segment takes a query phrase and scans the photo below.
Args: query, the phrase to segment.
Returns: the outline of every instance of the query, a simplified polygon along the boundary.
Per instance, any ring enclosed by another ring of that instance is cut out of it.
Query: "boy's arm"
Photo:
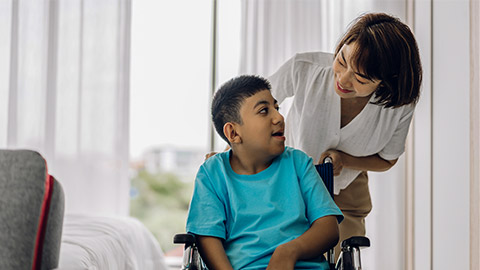
[[[322,217],[314,221],[309,229],[299,237],[293,240],[281,245],[276,248],[270,260],[267,270],[274,269],[294,269],[295,263],[299,260],[316,258],[321,256],[332,247],[336,245],[339,239],[339,232],[337,220],[335,216],[331,215]]]
[[[205,263],[210,270],[214,270],[219,269],[224,270],[233,270],[230,262],[225,252],[222,241],[220,238],[208,236],[203,236],[197,235],[198,242],[199,246],[199,250],[202,258]]]

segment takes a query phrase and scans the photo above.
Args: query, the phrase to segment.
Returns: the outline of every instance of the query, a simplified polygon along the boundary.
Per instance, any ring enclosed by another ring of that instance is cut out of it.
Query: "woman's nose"
[[[351,85],[351,76],[349,72],[344,72],[339,74],[338,80],[342,87],[350,87]]]

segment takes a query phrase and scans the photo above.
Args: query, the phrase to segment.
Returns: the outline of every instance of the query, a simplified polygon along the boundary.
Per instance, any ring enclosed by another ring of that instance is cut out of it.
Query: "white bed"
[[[57,269],[66,270],[106,270],[110,269],[121,270],[147,270],[151,269],[160,270],[168,270],[162,251],[157,241],[150,232],[141,222],[134,218],[128,217],[112,217],[77,215],[66,215],[64,221],[59,266]]]

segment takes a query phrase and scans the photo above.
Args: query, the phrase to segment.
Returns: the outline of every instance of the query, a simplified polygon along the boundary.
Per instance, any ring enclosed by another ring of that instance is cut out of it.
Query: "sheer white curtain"
[[[259,0],[242,0],[242,38],[240,72],[256,74],[267,76],[274,72],[278,67],[297,52],[316,51],[333,51],[336,38],[340,36],[343,16],[335,16],[336,12],[342,5],[342,1],[294,0]]]
[[[274,72],[281,64],[298,52],[313,51],[320,51],[333,52],[338,40],[347,28],[350,22],[359,15],[366,12],[386,12],[394,15],[405,21],[406,7],[405,1],[355,0],[341,0],[335,1],[317,0],[242,0],[242,27],[240,73],[249,73],[267,76]],[[405,173],[404,157],[402,156],[396,166],[385,173],[370,173],[370,189],[374,208],[366,220],[367,234],[373,245],[363,251],[362,256],[364,269],[404,269],[405,263],[405,229],[404,225],[405,215],[404,199],[405,193],[404,185]],[[288,113],[289,99],[281,106],[283,114]]]
[[[66,194],[66,213],[75,212],[124,215],[128,213],[129,190],[128,169],[128,142],[129,66],[130,0],[73,0],[65,1],[43,0],[1,0],[0,5],[0,108],[0,148],[25,148],[39,151],[47,160],[50,172],[62,183]]]

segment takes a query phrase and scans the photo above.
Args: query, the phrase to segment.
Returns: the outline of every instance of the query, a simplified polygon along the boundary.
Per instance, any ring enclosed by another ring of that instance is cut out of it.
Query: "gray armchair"
[[[64,195],[62,187],[56,179],[48,174],[46,161],[39,153],[28,150],[0,150],[0,269],[5,270],[32,269],[36,270],[43,269],[52,269],[58,266],[64,214]]]

